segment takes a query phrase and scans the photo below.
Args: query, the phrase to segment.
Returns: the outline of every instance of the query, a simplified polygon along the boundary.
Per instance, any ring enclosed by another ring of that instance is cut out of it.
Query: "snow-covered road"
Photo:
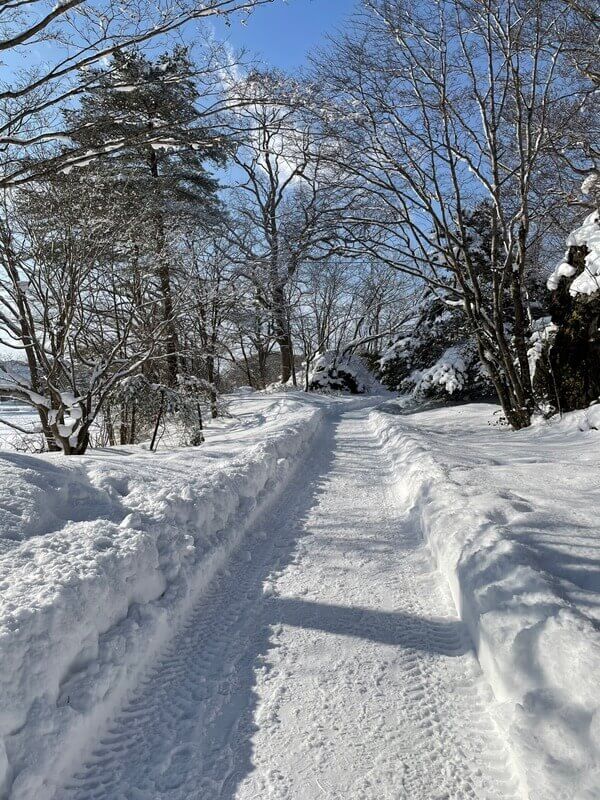
[[[391,468],[368,423],[368,408],[332,412],[297,476],[266,511],[244,548],[216,581],[158,663],[151,667],[127,705],[101,736],[93,753],[55,800],[318,800],[400,800],[467,800],[471,798],[506,800],[520,797],[510,758],[488,712],[490,694],[462,623],[458,619],[449,595],[395,490]]]

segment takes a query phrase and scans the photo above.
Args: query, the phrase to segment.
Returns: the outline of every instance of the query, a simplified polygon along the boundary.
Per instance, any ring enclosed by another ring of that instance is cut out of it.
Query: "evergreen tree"
[[[557,267],[548,280],[550,295],[549,304],[553,327],[541,350],[540,364],[536,373],[536,381],[538,390],[548,402],[551,410],[568,411],[586,407],[591,403],[600,399],[600,211],[596,210],[589,215],[580,226],[568,236],[565,258]],[[600,202],[600,185],[596,191],[596,202]]]
[[[157,304],[156,312],[166,324],[165,351],[166,376],[161,376],[169,386],[175,386],[180,365],[177,302],[176,237],[185,228],[214,225],[222,211],[217,195],[218,184],[205,167],[206,162],[223,165],[226,155],[225,139],[209,127],[198,104],[200,99],[198,86],[194,78],[194,67],[187,49],[178,47],[153,62],[140,52],[116,53],[108,67],[97,71],[93,90],[83,96],[79,108],[66,112],[73,139],[82,153],[102,151],[106,156],[92,161],[85,168],[91,179],[87,189],[99,195],[107,193],[113,198],[117,197],[129,216],[133,208],[139,222],[132,248],[136,253],[136,269],[151,269],[156,278]]]
[[[381,359],[382,380],[391,388],[431,398],[493,398],[493,387],[479,359],[475,330],[461,303],[456,302],[456,270],[446,269],[441,259],[437,275],[440,285],[438,289],[427,288],[411,321],[403,327],[400,336],[390,344]],[[514,323],[514,307],[510,301],[511,287],[502,284],[491,265],[502,263],[502,242],[494,235],[495,215],[492,204],[484,202],[463,213],[465,250],[468,249],[469,267],[474,273],[473,284],[480,286],[480,295],[477,299],[491,319],[500,307],[505,312],[500,322],[509,341]],[[541,291],[535,277],[535,270],[527,270],[527,294],[531,306],[538,309],[542,306]],[[502,298],[498,302],[494,302],[494,293],[502,293]],[[465,258],[465,254],[455,253],[454,258]],[[497,363],[497,369],[502,375],[502,363]]]

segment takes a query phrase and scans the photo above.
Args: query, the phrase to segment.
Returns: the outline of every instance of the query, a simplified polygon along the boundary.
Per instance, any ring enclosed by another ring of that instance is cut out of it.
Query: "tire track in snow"
[[[150,668],[131,700],[110,725],[83,768],[55,796],[55,800],[108,800],[183,797],[219,798],[230,783],[233,740],[238,739],[234,762],[250,763],[250,738],[253,729],[252,711],[257,700],[253,692],[255,663],[269,647],[270,627],[260,618],[264,601],[263,584],[269,575],[287,564],[296,538],[302,533],[302,516],[312,504],[320,481],[330,468],[333,431],[324,423],[322,447],[310,454],[302,465],[298,485],[290,484],[278,499],[276,506],[267,511],[263,524],[248,533],[245,541],[252,551],[242,549],[216,579],[161,659]],[[267,536],[265,529],[276,533]]]
[[[133,698],[103,736],[89,760],[58,797],[62,800],[252,800],[343,800],[443,800],[508,800],[518,795],[508,756],[487,712],[490,697],[465,631],[408,518],[401,516],[391,495],[392,471],[366,424],[366,412],[347,412],[337,426],[330,425],[293,487],[289,488],[263,522],[268,538],[258,528],[252,540],[252,556],[241,552],[203,600],[160,661],[150,669]]]

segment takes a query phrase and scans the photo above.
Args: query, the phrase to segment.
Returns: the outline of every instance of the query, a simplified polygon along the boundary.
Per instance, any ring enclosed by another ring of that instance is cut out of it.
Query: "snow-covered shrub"
[[[549,305],[552,322],[557,328],[548,346],[548,371],[540,389],[557,411],[565,411],[584,408],[600,397],[600,211],[596,210],[585,219],[581,226],[571,233],[567,240],[567,250],[564,258],[548,278],[547,287],[550,291]]]
[[[422,371],[415,372],[411,377],[415,384],[413,391],[415,395],[429,396],[437,393],[440,389],[450,395],[458,393],[464,389],[468,379],[468,371],[464,353],[460,347],[449,347],[432,366]]]
[[[388,345],[379,359],[380,379],[388,388],[420,398],[444,399],[485,398],[492,396],[491,384],[480,363],[475,345],[467,330],[462,310],[446,302],[445,298],[427,291],[416,311],[415,316],[404,325],[398,337]]]
[[[308,387],[310,391],[341,392],[347,392],[353,394],[364,394],[376,387],[377,381],[375,377],[369,370],[365,362],[360,356],[345,354],[339,355],[331,350],[315,358],[310,369],[308,377]]]
[[[178,375],[178,400],[176,408],[183,431],[183,437],[181,444],[189,446],[199,446],[205,442],[202,406],[202,400],[214,402],[215,410],[217,405],[216,392],[214,385],[203,379],[193,375]]]

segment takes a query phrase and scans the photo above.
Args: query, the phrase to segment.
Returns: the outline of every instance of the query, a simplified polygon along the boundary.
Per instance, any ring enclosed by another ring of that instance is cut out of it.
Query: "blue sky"
[[[293,70],[304,63],[308,52],[323,43],[325,35],[343,27],[344,20],[350,15],[355,5],[355,0],[281,0],[275,0],[272,4],[261,7],[254,11],[247,23],[243,26],[238,19],[232,19],[229,27],[219,24],[216,28],[217,38],[225,38],[236,49],[243,47],[252,55],[257,55],[270,65],[284,69]]]
[[[243,48],[250,57],[257,57],[266,64],[291,72],[305,64],[307,53],[326,42],[326,36],[344,28],[344,24],[356,6],[358,0],[273,0],[273,2],[259,7],[242,23],[241,14],[228,17],[229,24],[211,17],[209,22],[196,23],[200,28],[210,26],[217,39],[229,42],[235,51]],[[8,70],[39,65],[49,59],[55,60],[57,52],[54,43],[40,42],[3,55],[3,62]],[[184,42],[193,43],[197,30],[192,22],[180,31]],[[154,44],[157,51],[169,46],[163,38]]]
[[[229,24],[214,18],[199,25],[211,25],[217,38],[228,41],[236,51],[243,47],[250,56],[257,56],[267,64],[286,70],[293,71],[305,63],[308,52],[325,43],[326,35],[344,27],[344,23],[357,5],[357,0],[273,0],[273,2],[257,8],[243,25],[239,14],[229,17]],[[42,42],[5,55],[3,61],[9,69],[35,65],[53,57],[56,51],[54,45]],[[190,43],[194,38],[194,24],[185,27],[182,32],[182,39]],[[158,49],[165,48],[164,40],[160,40]]]

